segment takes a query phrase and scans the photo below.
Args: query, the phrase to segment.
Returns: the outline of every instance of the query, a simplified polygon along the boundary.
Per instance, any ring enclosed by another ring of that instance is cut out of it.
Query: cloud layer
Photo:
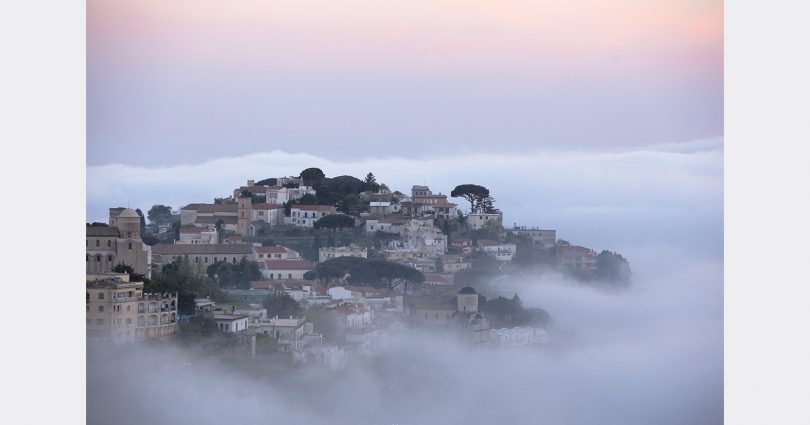
[[[496,199],[496,206],[504,211],[504,225],[515,224],[557,229],[559,238],[601,249],[629,249],[650,243],[682,246],[717,258],[722,256],[723,174],[722,140],[705,140],[684,144],[655,146],[648,148],[608,152],[577,151],[561,152],[527,152],[522,155],[469,154],[432,156],[422,161],[386,153],[397,150],[382,149],[380,154],[348,161],[334,161],[311,155],[275,151],[209,161],[203,163],[151,168],[117,164],[87,167],[87,221],[107,221],[108,207],[125,206],[146,210],[158,203],[178,208],[191,202],[212,202],[214,197],[226,196],[247,180],[298,174],[307,167],[320,167],[330,177],[346,174],[361,177],[370,172],[393,189],[409,193],[413,184],[428,184],[433,191],[448,194],[457,184],[472,183],[486,185]]]

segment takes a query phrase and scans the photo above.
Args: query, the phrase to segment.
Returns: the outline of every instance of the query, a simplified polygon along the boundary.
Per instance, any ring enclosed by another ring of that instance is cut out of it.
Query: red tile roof
[[[253,255],[252,246],[247,244],[159,244],[152,246],[152,253],[159,255],[190,255],[194,254],[207,255],[225,254],[230,255]]]
[[[98,226],[86,226],[86,236],[111,237],[119,237],[118,227]]]
[[[236,213],[238,212],[238,206],[236,203],[216,204],[192,203],[194,204],[188,204],[180,210],[189,210],[196,211],[200,213],[229,212]]]
[[[238,220],[236,216],[198,216],[195,220],[195,224],[216,224],[219,220],[223,220],[223,224],[237,224]]]
[[[286,253],[287,251],[284,247],[278,246],[268,246],[266,247],[255,247],[256,254],[257,253],[262,253],[266,254],[269,253]]]
[[[336,207],[329,205],[292,205],[290,209],[296,209],[308,211],[335,211]]]
[[[201,233],[207,230],[207,229],[203,227],[199,227],[191,225],[185,225],[187,226],[182,226],[178,229],[181,234],[186,233]]]
[[[314,264],[312,262],[305,260],[265,260],[260,262],[261,268],[268,270],[310,270],[314,268]]]

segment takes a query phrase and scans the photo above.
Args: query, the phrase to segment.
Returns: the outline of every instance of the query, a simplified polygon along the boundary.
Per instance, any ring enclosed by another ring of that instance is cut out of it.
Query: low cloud
[[[334,161],[308,154],[290,154],[278,150],[239,157],[217,159],[203,163],[152,168],[116,164],[87,167],[87,221],[106,221],[108,207],[128,206],[146,211],[154,204],[166,204],[176,208],[192,202],[211,202],[214,197],[226,196],[247,180],[298,174],[307,167],[319,167],[329,176],[348,174],[360,177],[372,171],[379,181],[407,193],[413,184],[428,184],[433,191],[448,194],[457,184],[474,183],[488,187],[504,213],[504,224],[508,227],[514,223],[557,229],[560,238],[601,249],[626,249],[655,241],[671,242],[718,258],[722,256],[722,215],[723,159],[722,140],[712,139],[677,145],[660,145],[647,148],[612,152],[528,152],[524,155],[465,154],[436,156],[425,160],[413,160],[394,155],[360,158],[350,161]]]

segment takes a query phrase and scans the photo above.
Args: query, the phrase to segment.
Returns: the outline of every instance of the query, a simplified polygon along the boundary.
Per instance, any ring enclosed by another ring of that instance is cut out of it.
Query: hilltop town
[[[408,193],[392,190],[369,173],[363,179],[347,176],[328,178],[320,168],[308,168],[296,176],[251,180],[211,202],[189,203],[176,210],[167,205],[153,205],[145,214],[139,209],[110,207],[108,222],[86,224],[86,320],[88,341],[117,344],[145,341],[174,341],[214,352],[266,358],[301,367],[316,365],[339,370],[349,359],[372,355],[383,340],[393,333],[417,329],[452,337],[471,347],[539,346],[546,342],[552,318],[545,310],[525,308],[513,289],[517,280],[537,282],[563,280],[620,287],[630,285],[630,264],[619,254],[605,250],[600,252],[559,239],[556,230],[523,225],[504,226],[502,213],[486,186],[460,183],[447,194],[434,193],[428,185],[413,185]]]

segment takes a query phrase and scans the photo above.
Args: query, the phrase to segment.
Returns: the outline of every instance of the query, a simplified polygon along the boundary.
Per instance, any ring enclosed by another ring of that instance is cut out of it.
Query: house
[[[257,260],[297,260],[302,258],[297,251],[281,246],[266,246],[252,247]]]
[[[242,186],[234,190],[233,195],[234,198],[239,198],[243,193],[247,193],[251,196],[265,196],[266,192],[268,186],[262,185],[256,186],[254,180],[247,180],[246,186]]]
[[[516,244],[487,243],[483,244],[479,241],[479,251],[487,253],[491,255],[500,261],[512,261],[513,258],[516,252]]]
[[[226,313],[218,311],[214,311],[212,317],[220,331],[228,333],[233,333],[242,332],[248,329],[249,318],[247,315]]]
[[[257,221],[273,225],[278,225],[283,224],[284,212],[283,205],[274,203],[256,203],[252,205],[252,223]]]
[[[319,248],[319,262],[323,262],[333,258],[346,257],[350,257],[367,258],[368,252],[366,247],[362,247],[355,245],[349,245],[351,246],[337,247],[323,247]]]
[[[516,225],[508,231],[518,236],[526,236],[532,241],[534,245],[539,245],[545,248],[550,248],[556,246],[556,230],[552,230],[540,229],[536,227],[518,226]]]
[[[178,244],[218,244],[218,233],[215,229],[203,227],[198,227],[194,225],[188,225],[179,227],[179,237]]]
[[[390,201],[371,201],[369,204],[369,214],[377,216],[384,216],[392,214],[392,209]]]
[[[272,336],[276,342],[281,346],[281,351],[285,352],[300,353],[303,349],[303,341],[305,333],[305,326],[306,322],[303,317],[296,318],[291,316],[287,318],[275,317],[261,321],[256,327],[257,332]]]
[[[400,234],[407,247],[411,249],[422,251],[430,257],[436,257],[446,254],[447,246],[447,236],[437,227],[433,224],[433,220],[429,219],[411,219],[402,228]]]
[[[502,225],[503,219],[503,212],[491,213],[475,212],[467,215],[466,218],[466,223],[468,227],[475,230],[479,230],[489,223],[500,225]]]
[[[423,273],[425,279],[424,284],[430,286],[452,286],[454,282],[452,273]]]
[[[111,272],[117,264],[122,263],[132,267],[134,273],[143,275],[147,277],[151,277],[151,266],[152,248],[142,241],[140,230],[140,217],[135,210],[127,208],[115,212],[116,218],[109,221],[117,223],[116,227],[86,225],[86,274],[101,274]]]
[[[192,270],[199,274],[206,274],[208,266],[216,262],[225,261],[235,264],[244,259],[251,261],[256,261],[252,246],[248,244],[157,244],[152,247],[152,262],[157,269],[161,269],[167,265],[177,260],[187,259]]]
[[[264,277],[271,280],[303,279],[303,275],[314,268],[314,264],[310,261],[299,259],[293,260],[267,260],[259,261],[259,268]]]
[[[237,235],[233,235],[229,236],[224,239],[224,243],[227,244],[246,243],[244,242],[243,241],[243,236]]]
[[[296,226],[313,227],[314,222],[325,216],[336,213],[336,209],[334,206],[326,205],[291,205],[290,215],[291,223]]]
[[[192,225],[205,227],[214,226],[221,220],[223,223],[223,230],[236,231],[238,210],[238,205],[235,203],[216,203],[212,204],[194,203],[182,207],[180,211],[180,224],[184,226],[187,225]]]
[[[211,297],[206,297],[204,298],[197,298],[194,300],[195,304],[195,312],[200,313],[211,313],[216,307],[216,303],[209,298]]]
[[[168,336],[178,332],[178,296],[176,292],[157,294],[143,293],[143,282],[129,282],[128,276],[124,277],[102,277],[98,279],[92,278],[86,282],[87,299],[86,304],[86,330],[88,339],[97,339],[118,342],[129,342]]]
[[[447,296],[413,297],[409,303],[409,313],[414,325],[444,329],[455,329],[462,338],[476,344],[489,342],[489,323],[479,309],[477,292],[472,287],[464,287],[454,296]]]
[[[402,229],[408,222],[407,218],[384,217],[372,216],[367,216],[365,222],[365,229],[367,233],[374,233],[378,231],[389,233],[401,233]]]
[[[251,288],[249,289],[221,289],[229,298],[239,302],[250,304],[261,304],[267,296],[272,295],[274,291],[271,287],[256,289]]]
[[[471,263],[465,259],[466,258],[462,255],[447,254],[440,257],[440,261],[442,266],[442,271],[452,273],[454,273],[471,267]]]
[[[595,251],[586,247],[570,245],[561,245],[557,247],[558,263],[563,267],[577,270],[581,270],[591,272],[595,272],[597,268],[597,255]]]

